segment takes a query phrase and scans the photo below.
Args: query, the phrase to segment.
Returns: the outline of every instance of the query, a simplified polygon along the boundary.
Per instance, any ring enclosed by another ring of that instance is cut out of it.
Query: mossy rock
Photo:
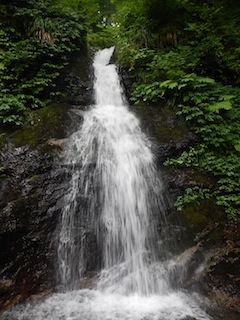
[[[54,104],[35,111],[31,111],[28,118],[31,119],[30,123],[26,124],[23,128],[14,132],[11,137],[16,147],[27,145],[31,147],[31,148],[35,148],[41,144],[45,143],[47,141],[51,138],[61,138],[65,137],[66,123],[69,119],[67,112],[69,110],[69,106],[64,104]]]
[[[190,204],[180,212],[182,223],[186,226],[187,232],[193,236],[199,233],[199,237],[204,239],[212,244],[223,240],[223,236],[225,221],[225,215],[224,211],[210,200],[206,200],[199,203]],[[203,233],[201,237],[202,231]]]
[[[215,186],[216,182],[216,178],[200,168],[177,167],[171,166],[166,163],[165,162],[163,170],[170,176],[179,181],[181,177],[181,185],[184,189],[188,187],[197,186],[207,188],[211,188]]]
[[[157,141],[163,143],[167,143],[171,141],[176,141],[188,136],[189,130],[186,125],[183,119],[175,114],[173,107],[165,105],[156,106],[152,106],[141,103],[137,105],[131,106],[131,109],[138,115],[140,119],[144,129]]]

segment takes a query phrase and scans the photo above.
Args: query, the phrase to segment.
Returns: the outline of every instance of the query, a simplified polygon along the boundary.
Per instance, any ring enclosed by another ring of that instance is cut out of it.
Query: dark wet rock
[[[88,288],[86,289],[93,289],[95,286],[97,282],[99,277],[99,273],[93,272],[88,272],[86,276],[87,277],[85,277],[80,280],[79,287],[84,289]]]
[[[170,262],[169,266],[170,282],[172,287],[177,288],[184,288],[188,289],[192,283],[193,279],[194,279],[195,273],[199,266],[204,260],[204,254],[201,247],[198,244],[185,250],[180,254],[173,257]]]
[[[115,64],[115,66],[118,62],[117,55],[116,54],[116,50],[114,50],[109,62],[109,64]]]
[[[0,244],[1,248],[0,271],[0,289],[1,301],[0,308],[4,308],[27,298],[33,294],[38,294],[51,291],[54,285],[55,280],[53,276],[55,251],[56,249],[56,227],[61,212],[63,195],[66,189],[66,182],[64,170],[60,166],[58,155],[53,153],[44,153],[38,149],[32,150],[28,147],[15,147],[10,143],[7,148],[1,154],[1,164],[8,167],[11,174],[1,179],[0,182],[1,198],[0,203],[1,210],[0,221]]]
[[[143,130],[149,137],[152,137],[152,143],[158,162],[161,165],[169,157],[174,157],[180,155],[182,151],[187,150],[190,146],[195,144],[197,140],[194,134],[190,132],[183,120],[183,119],[175,114],[173,107],[163,106],[151,106],[143,104],[138,105],[130,107],[137,115],[140,119]]]
[[[202,286],[203,290],[208,297],[212,300],[216,302],[221,307],[230,308],[240,312],[240,278],[239,274],[240,256],[239,243],[238,248],[226,247],[216,249],[213,253],[212,257],[208,263],[207,267],[204,271],[201,281]]]
[[[119,70],[121,83],[124,90],[124,92],[126,96],[127,100],[131,102],[130,97],[131,99],[132,90],[132,86],[134,82],[134,79],[129,76],[129,72],[124,68],[121,66],[119,66]]]
[[[73,53],[71,58],[71,62],[64,70],[59,81],[58,85],[61,91],[65,92],[65,102],[72,105],[90,106],[93,102],[93,89],[92,84],[93,84],[92,53],[85,50],[79,52]]]
[[[0,245],[1,249],[0,260],[0,310],[33,296],[41,296],[50,292],[55,287],[55,268],[57,240],[57,228],[63,205],[63,197],[66,192],[69,178],[68,169],[63,165],[61,153],[64,147],[67,138],[81,120],[77,115],[70,112],[71,106],[64,104],[56,105],[57,104],[32,112],[32,124],[27,124],[22,128],[8,135],[5,145],[0,151],[0,166],[5,169],[0,178]]]
[[[52,146],[56,146],[58,148],[63,150],[68,140],[67,138],[63,139],[59,139],[54,138],[50,139],[47,142],[48,144]]]
[[[230,221],[226,222],[222,232],[223,236],[222,244],[208,249],[212,254],[207,264],[202,280],[204,289],[209,297],[217,302],[219,306],[230,308],[240,311],[240,268],[239,270],[240,262],[240,224],[234,223],[234,224]]]
[[[211,300],[218,304],[219,307],[235,310],[235,312],[240,312],[240,271],[239,273],[240,257],[239,226],[235,223],[233,224],[229,221],[223,221],[223,223],[217,222],[208,224],[207,227],[196,235],[196,240],[200,246],[204,256],[204,260],[199,265],[188,279],[186,283],[187,287],[197,289],[199,290]]]
[[[71,112],[71,106],[65,105],[53,105],[47,108],[36,111],[33,118],[35,124],[26,126],[10,135],[4,148],[0,149],[0,167],[4,168],[0,180],[0,245],[1,249],[0,260],[0,310],[27,299],[36,299],[49,293],[56,287],[56,259],[58,240],[58,231],[63,205],[63,199],[68,187],[71,176],[71,169],[63,163],[62,152],[70,134],[80,126],[85,113],[75,106],[75,111]],[[99,254],[96,249],[96,238],[85,220],[84,225],[86,237],[86,253],[91,252],[87,259],[87,271],[94,270],[99,264]],[[84,208],[86,201],[79,196],[80,207]]]
[[[178,168],[166,167],[168,168],[164,168],[163,175],[167,177],[166,178],[168,184],[169,190],[169,192],[174,194],[177,195],[181,194],[183,189],[190,188],[196,186],[203,188],[214,189],[215,187],[215,178],[209,174],[204,173],[204,172],[199,170],[196,168]]]

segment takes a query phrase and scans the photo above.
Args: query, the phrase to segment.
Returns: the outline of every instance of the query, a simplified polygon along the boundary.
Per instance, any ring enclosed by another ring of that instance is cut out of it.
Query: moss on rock
[[[189,131],[187,128],[185,123],[181,117],[177,117],[172,107],[166,105],[158,107],[147,105],[142,103],[131,107],[133,111],[137,113],[141,120],[143,126],[158,142],[164,143],[172,141],[176,141],[185,137],[189,135]]]
[[[23,128],[14,132],[11,136],[14,143],[17,147],[27,145],[34,148],[41,144],[46,142],[49,139],[54,137],[57,138],[62,138],[65,136],[66,122],[68,119],[67,111],[69,110],[69,106],[64,104],[54,104],[41,109],[35,111],[31,111],[29,118],[31,118],[31,123],[26,124]]]
[[[219,222],[223,220],[225,216],[223,211],[216,205],[210,200],[200,202],[202,203],[196,203],[190,204],[181,211],[181,215],[184,225],[186,225],[188,230],[194,235],[202,232],[204,233],[203,238],[208,234],[208,239],[212,242],[216,242],[220,241],[223,237],[223,228]],[[203,232],[207,228],[210,229],[206,232]],[[198,238],[201,238],[199,234]],[[212,228],[209,226],[213,226]]]

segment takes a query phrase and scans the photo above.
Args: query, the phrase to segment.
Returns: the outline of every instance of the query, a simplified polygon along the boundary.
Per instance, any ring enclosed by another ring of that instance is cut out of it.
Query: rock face
[[[62,207],[62,200],[65,188],[65,183],[64,170],[61,168],[57,154],[43,152],[37,149],[32,150],[25,146],[16,148],[10,144],[2,155],[2,165],[7,166],[8,170],[7,176],[1,178],[0,185],[1,206],[0,227],[1,264],[0,265],[0,285],[1,303],[0,308],[4,308],[13,303],[23,300],[31,295],[36,294],[49,292],[53,287],[55,280],[53,276],[55,249],[56,251],[55,238],[56,227]]]
[[[89,106],[93,101],[93,90],[92,86],[93,82],[93,74],[91,56],[94,54],[86,51],[88,50],[86,48],[85,51],[72,54],[70,66],[69,64],[65,69],[59,81],[58,85],[61,91],[65,92],[65,102],[70,103],[68,104],[74,105]]]
[[[54,105],[34,113],[36,123],[30,126],[26,126],[20,130],[11,134],[7,139],[4,147],[0,152],[1,170],[0,183],[0,245],[1,249],[0,258],[0,310],[29,298],[40,297],[51,292],[56,285],[56,260],[58,241],[59,226],[63,205],[63,200],[67,190],[71,173],[64,164],[63,151],[64,147],[67,142],[69,134],[77,128],[82,121],[84,112],[79,109],[72,110],[68,105]],[[89,246],[93,245],[91,241]]]

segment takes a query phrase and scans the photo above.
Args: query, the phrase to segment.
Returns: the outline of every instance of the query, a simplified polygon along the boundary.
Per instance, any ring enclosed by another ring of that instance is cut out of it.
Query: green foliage
[[[162,85],[165,95],[169,95],[174,97],[178,115],[183,115],[188,123],[191,129],[196,132],[202,142],[197,149],[192,148],[187,152],[183,152],[179,158],[168,162],[168,164],[201,168],[217,178],[216,189],[211,192],[211,197],[215,200],[216,204],[222,206],[229,215],[235,218],[239,216],[240,192],[240,161],[237,147],[240,134],[240,119],[239,98],[240,90],[229,86],[225,86],[215,83],[211,78],[198,77],[195,75],[184,75],[179,80],[165,81]],[[187,203],[191,200],[195,201],[193,196],[190,197],[188,191],[181,197],[177,201],[178,208],[182,207],[178,204]],[[193,194],[197,197],[199,196],[199,191],[192,190]]]
[[[115,44],[117,35],[117,26],[113,27],[110,25],[97,24],[96,27],[97,28],[96,32],[92,32],[88,33],[87,38],[88,44],[96,49],[100,49],[113,46]]]
[[[208,173],[217,181],[214,190],[202,189],[198,187],[187,189],[184,195],[178,199],[176,205],[180,209],[192,202],[204,201],[210,199],[214,200],[216,204],[224,208],[229,217],[235,218],[239,217],[240,205],[240,160],[239,156],[240,148],[240,91],[239,87],[240,71],[240,32],[239,27],[240,6],[238,2],[220,1],[174,0],[168,1],[142,0],[140,7],[141,14],[133,10],[134,2],[122,2],[120,37],[118,48],[120,62],[127,68],[134,81],[131,99],[134,103],[144,102],[158,106],[162,106],[164,102],[173,107],[177,114],[184,118],[189,128],[196,134],[198,141],[195,147],[183,152],[181,156],[167,161],[165,165],[189,167],[194,167]],[[143,29],[147,40],[136,36]],[[128,18],[123,22],[123,17]]]
[[[5,94],[1,96],[0,101],[1,102],[0,107],[0,120],[4,123],[13,123],[16,125],[21,125],[23,121],[23,115],[30,107],[31,109],[40,107],[44,105],[41,101],[33,96],[21,94],[11,95],[13,94]],[[14,114],[13,112],[14,109]]]
[[[60,93],[57,87],[58,79],[61,74],[61,70],[68,64],[70,53],[85,47],[86,38],[86,26],[83,15],[80,11],[76,12],[72,9],[73,5],[76,1],[64,1],[42,0],[38,1],[34,0],[29,0],[25,1],[11,1],[10,3],[3,1],[0,6],[1,25],[0,26],[0,76],[1,80],[0,87],[0,122],[6,124],[22,125],[29,110],[42,107],[51,101],[57,99]]]
[[[163,99],[163,92],[161,89],[161,83],[157,82],[154,82],[150,84],[142,84],[138,85],[136,89],[135,88],[132,98],[130,99],[136,103],[138,103],[141,101],[152,103],[155,103],[160,101],[160,99]]]
[[[221,155],[218,152],[210,150],[205,144],[201,144],[197,149],[192,147],[187,151],[183,152],[177,159],[168,159],[164,164],[168,166],[198,167],[207,172],[216,178],[216,186],[214,190],[209,190],[209,194],[205,189],[196,188],[192,188],[191,191],[187,189],[183,196],[179,197],[176,204],[178,210],[180,210],[192,200],[195,201],[203,198],[199,197],[199,193],[204,189],[205,199],[208,197],[214,200],[216,204],[222,206],[230,218],[239,219],[240,197],[240,162],[239,157],[236,153],[224,154],[223,151]]]
[[[198,204],[198,205],[204,200],[208,200],[212,198],[212,196],[210,190],[205,188],[200,188],[196,186],[195,187],[186,189],[184,195],[178,197],[175,203],[175,206],[178,211],[182,211],[186,206],[192,203]]]
[[[122,5],[118,18],[121,24],[120,33],[120,39],[118,47],[120,60],[130,67],[134,64],[132,57],[128,58],[128,53],[122,50],[122,39],[134,48],[140,49],[145,48],[150,49],[154,49],[156,53],[154,58],[145,68],[146,74],[151,70],[153,81],[159,78],[163,81],[169,79],[174,76],[174,73],[183,70],[187,73],[195,73],[199,75],[208,76],[224,83],[235,83],[239,84],[239,77],[235,74],[240,72],[240,32],[238,27],[240,8],[239,4],[229,5],[229,3],[212,1],[209,3],[202,4],[197,1],[183,0],[160,1],[152,0],[140,0],[137,7],[133,1],[121,1]],[[144,41],[135,36],[143,29],[147,39]],[[138,64],[136,66],[139,72]],[[164,12],[168,12],[167,16]]]

